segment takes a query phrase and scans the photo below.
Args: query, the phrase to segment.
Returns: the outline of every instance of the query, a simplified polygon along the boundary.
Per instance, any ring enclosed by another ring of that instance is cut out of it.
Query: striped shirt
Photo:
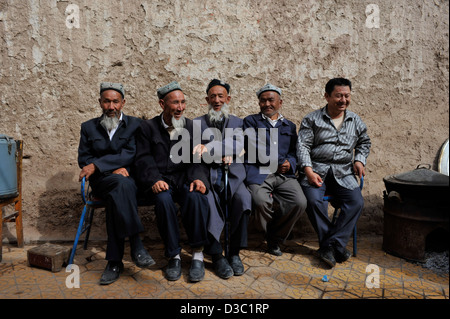
[[[298,134],[297,151],[300,184],[303,186],[311,186],[303,172],[304,167],[308,166],[313,168],[313,171],[318,174],[324,179],[329,171],[333,173],[336,180],[340,185],[348,189],[354,189],[359,187],[356,177],[353,172],[353,161],[359,161],[364,165],[369,154],[371,143],[370,139],[367,133],[367,128],[365,124],[358,115],[346,109],[343,124],[340,130],[337,130],[332,120],[326,111],[326,105],[324,108],[314,111],[303,118]]]

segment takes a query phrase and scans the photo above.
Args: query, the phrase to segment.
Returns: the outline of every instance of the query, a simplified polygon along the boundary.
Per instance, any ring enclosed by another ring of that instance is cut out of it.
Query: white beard
[[[222,106],[220,111],[215,111],[211,105],[209,105],[209,110],[208,115],[210,122],[217,122],[222,120],[222,117],[228,118],[229,114],[229,108],[228,104],[224,103]]]
[[[109,117],[104,114],[103,115],[100,123],[109,133],[112,129],[116,128],[119,122],[119,120],[116,116],[112,117]]]
[[[180,129],[185,127],[185,123],[186,121],[184,116],[183,116],[178,120],[176,120],[173,116],[172,119],[172,124],[175,129]]]

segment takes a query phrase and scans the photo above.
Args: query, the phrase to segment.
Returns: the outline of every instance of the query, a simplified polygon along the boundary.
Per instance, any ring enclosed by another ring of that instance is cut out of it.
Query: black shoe
[[[233,270],[234,275],[237,276],[241,276],[244,272],[244,267],[240,258],[239,255],[231,255],[229,259],[229,264]]]
[[[267,241],[268,253],[269,253],[276,256],[281,256],[282,254],[280,247],[277,242],[273,241]]]
[[[319,252],[319,258],[332,268],[335,266],[336,262],[334,255],[334,251],[332,247],[326,247],[328,248],[323,248],[319,249],[318,254]]]
[[[233,270],[229,264],[226,258],[222,256],[221,256],[215,260],[213,258],[213,263],[216,275],[223,279],[227,279],[233,276],[234,274]]]
[[[193,259],[191,263],[191,267],[189,273],[189,280],[192,282],[198,282],[204,279],[205,272],[204,263],[204,262],[199,260]]]
[[[341,263],[342,263],[348,260],[352,255],[347,249],[343,248],[343,253],[342,251],[335,248],[334,250],[335,252],[335,256],[336,262]]]
[[[165,275],[166,279],[170,281],[174,281],[178,280],[181,276],[181,259],[177,258],[173,258],[169,259],[168,265],[165,271]]]
[[[147,268],[155,264],[155,262],[148,252],[144,249],[141,249],[136,252],[132,253],[131,256],[133,261],[136,265],[137,266],[141,268]]]
[[[124,267],[123,263],[120,261],[109,261],[100,279],[100,284],[102,285],[106,285],[110,284],[114,282],[118,279],[121,272],[123,271]]]

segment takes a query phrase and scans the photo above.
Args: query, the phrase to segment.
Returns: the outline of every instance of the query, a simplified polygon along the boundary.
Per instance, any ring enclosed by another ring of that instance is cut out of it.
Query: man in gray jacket
[[[224,280],[234,275],[238,276],[244,274],[244,268],[239,255],[240,249],[247,246],[247,231],[248,221],[251,210],[251,196],[244,183],[246,175],[244,164],[239,158],[244,148],[244,137],[242,133],[243,120],[229,113],[230,91],[230,85],[220,80],[214,79],[209,84],[206,90],[207,95],[206,100],[209,107],[208,113],[194,120],[194,130],[202,133],[201,143],[194,148],[194,153],[203,158],[203,162],[209,165],[209,178],[211,189],[207,196],[210,208],[210,214],[208,227],[209,235],[209,244],[206,248],[206,252],[211,255],[216,274]],[[229,205],[230,243],[228,259],[223,257],[223,249],[220,243],[220,238],[226,222],[225,205]],[[228,189],[224,189],[224,165],[228,165]],[[224,203],[224,192],[227,192],[229,201]]]

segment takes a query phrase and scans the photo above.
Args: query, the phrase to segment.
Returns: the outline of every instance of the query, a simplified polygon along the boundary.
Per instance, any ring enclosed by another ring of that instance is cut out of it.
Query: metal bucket
[[[0,134],[0,199],[14,197],[18,196],[17,169],[17,151],[16,153],[17,146],[16,141],[12,138],[3,134]]]

